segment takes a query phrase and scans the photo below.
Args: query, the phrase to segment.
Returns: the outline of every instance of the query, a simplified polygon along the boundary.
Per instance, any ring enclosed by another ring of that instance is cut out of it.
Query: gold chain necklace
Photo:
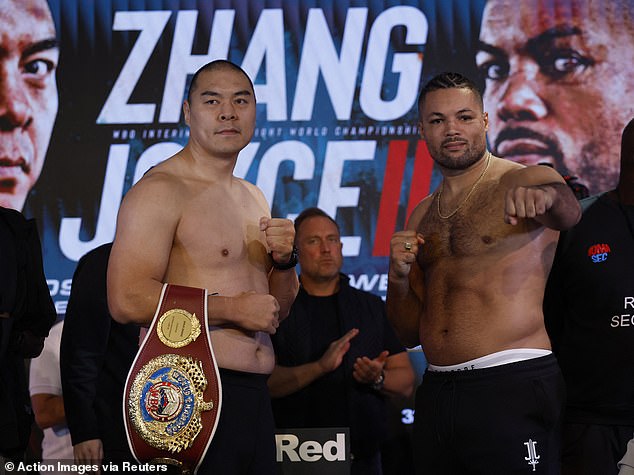
[[[488,169],[491,159],[491,153],[487,151],[487,162],[484,169],[478,178],[474,183],[469,191],[464,198],[459,204],[454,211],[447,215],[444,215],[441,213],[440,202],[443,190],[444,190],[444,179],[442,183],[441,188],[438,192],[437,197],[437,210],[439,217],[443,219],[447,219],[451,217],[457,213],[463,206],[468,200],[479,184],[482,180]]]

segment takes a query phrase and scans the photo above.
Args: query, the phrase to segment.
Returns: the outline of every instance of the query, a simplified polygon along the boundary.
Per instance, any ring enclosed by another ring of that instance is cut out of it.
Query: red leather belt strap
[[[207,325],[207,291],[203,289],[165,284],[155,316],[127,377],[123,404],[125,424],[131,451],[140,463],[167,463],[180,466],[184,472],[196,472],[210,444],[216,429],[220,412],[222,395],[220,379]]]

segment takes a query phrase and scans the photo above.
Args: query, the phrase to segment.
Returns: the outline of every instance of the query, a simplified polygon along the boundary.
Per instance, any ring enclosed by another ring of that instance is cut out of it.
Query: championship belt
[[[156,313],[127,377],[123,403],[124,417],[129,446],[138,462],[176,465],[185,473],[195,473],[203,459],[217,427],[221,406],[221,383],[211,343],[207,322],[207,290],[168,284],[164,284]]]

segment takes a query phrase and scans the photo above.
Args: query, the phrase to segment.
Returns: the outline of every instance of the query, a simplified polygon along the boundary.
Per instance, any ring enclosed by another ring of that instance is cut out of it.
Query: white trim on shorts
[[[468,370],[479,369],[493,367],[546,356],[552,353],[552,350],[527,348],[504,350],[480,357],[466,362],[453,365],[441,366],[429,364],[427,370],[437,372],[446,372]]]

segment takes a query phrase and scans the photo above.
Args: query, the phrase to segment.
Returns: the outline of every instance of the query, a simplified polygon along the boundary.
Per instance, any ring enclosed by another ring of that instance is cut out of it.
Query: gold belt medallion
[[[203,363],[189,356],[170,354],[163,354],[148,361],[137,374],[132,384],[128,401],[128,410],[130,419],[137,432],[147,444],[157,449],[177,453],[192,446],[194,440],[201,430],[202,426],[200,412],[213,409],[214,401],[206,402],[202,398],[208,383],[202,368]]]
[[[192,314],[182,309],[172,309],[165,312],[160,318],[157,325],[157,333],[162,343],[171,348],[181,348],[196,340],[201,333],[201,327],[198,319],[195,314]]]

